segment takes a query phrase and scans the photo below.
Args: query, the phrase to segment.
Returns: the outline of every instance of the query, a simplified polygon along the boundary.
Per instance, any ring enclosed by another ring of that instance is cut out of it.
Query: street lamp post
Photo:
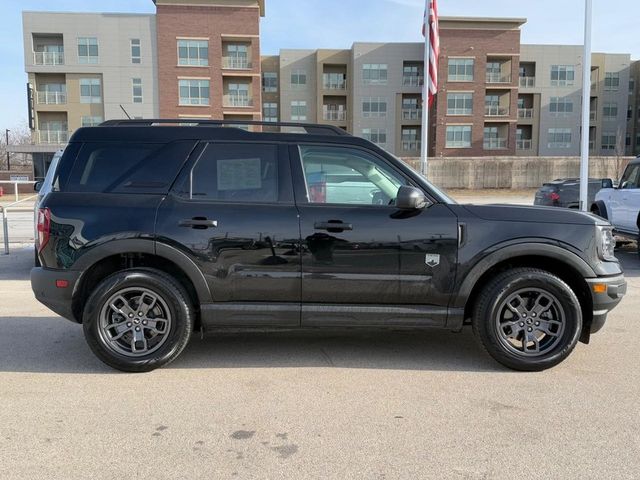
[[[10,162],[9,143],[9,134],[10,130],[9,129],[5,129],[6,142],[6,146],[7,166],[7,170],[10,171]]]

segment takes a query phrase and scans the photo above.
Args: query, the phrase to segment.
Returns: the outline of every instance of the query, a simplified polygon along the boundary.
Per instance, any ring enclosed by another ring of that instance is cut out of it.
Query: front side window
[[[142,83],[142,79],[140,78],[132,78],[132,99],[133,103],[142,103],[143,99]]]
[[[208,40],[196,40],[182,39],[177,41],[178,55],[178,66],[208,66]]]
[[[386,117],[387,111],[387,103],[385,98],[379,97],[367,97],[363,99],[362,105],[362,109],[363,117]]]
[[[98,42],[96,37],[78,37],[78,62],[81,64],[98,64]]]
[[[470,82],[474,80],[474,59],[466,58],[450,58],[448,64],[448,81],[453,82]]]
[[[300,145],[299,150],[303,168],[309,202],[315,204],[381,205],[389,205],[394,203],[399,187],[408,184],[407,180],[379,159],[361,150],[342,147]]]
[[[101,80],[98,78],[79,79],[80,89],[80,103],[102,103],[101,94]]]
[[[141,62],[141,46],[140,39],[131,39],[130,41],[131,57],[131,63],[134,64],[140,64]]]
[[[210,91],[209,80],[191,79],[186,80],[179,80],[179,105],[209,105]]]
[[[446,148],[471,148],[472,126],[468,125],[448,125],[446,129]]]
[[[570,86],[574,85],[575,77],[575,67],[572,65],[552,65],[551,70],[551,86]]]
[[[190,172],[187,189],[192,200],[220,201],[227,202],[272,203],[279,200],[278,178],[279,180],[277,146],[271,145],[225,144],[209,144]]]
[[[263,92],[272,93],[278,91],[278,74],[275,72],[264,72],[262,78],[262,88]]]
[[[380,85],[386,85],[388,77],[388,64],[363,64],[363,68],[362,72],[363,76],[363,84]]]
[[[473,111],[473,93],[447,93],[447,115],[472,115]]]
[[[306,101],[291,101],[291,120],[296,121],[307,121],[307,106]]]
[[[640,188],[640,165],[636,164],[637,165],[629,165],[626,169],[620,181],[620,186],[626,189],[633,188]]]

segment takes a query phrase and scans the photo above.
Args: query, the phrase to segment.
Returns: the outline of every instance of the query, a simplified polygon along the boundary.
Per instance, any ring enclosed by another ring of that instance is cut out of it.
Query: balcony
[[[483,148],[486,150],[490,150],[507,149],[507,140],[504,138],[484,138]]]
[[[226,69],[247,70],[252,69],[252,64],[247,58],[241,57],[222,57],[222,68]]]
[[[403,86],[416,87],[418,87],[423,86],[424,82],[424,76],[420,76],[413,75],[409,76],[403,76],[402,79]]]
[[[487,72],[486,83],[493,84],[507,84],[511,83],[511,75],[505,75],[499,72]]]
[[[46,65],[50,66],[55,65],[64,65],[64,53],[60,52],[42,52],[33,52],[33,61],[35,65]]]
[[[405,120],[421,120],[422,116],[422,109],[420,108],[403,108],[402,111],[402,119]]]
[[[519,77],[519,86],[523,88],[531,88],[535,87],[535,77],[525,76],[521,77]]]
[[[342,74],[339,75],[327,73],[323,73],[323,89],[328,90],[345,90],[347,87],[347,83],[345,78],[343,78]]]
[[[253,100],[249,96],[241,95],[228,94],[223,96],[223,107],[249,107],[253,106]]]
[[[64,144],[68,142],[69,136],[69,132],[60,130],[37,130],[36,132],[38,143],[51,144]]]
[[[534,111],[533,108],[518,108],[518,118],[524,119],[528,119],[533,118]]]
[[[66,92],[56,92],[42,91],[38,91],[36,96],[38,104],[61,105],[67,103],[67,97]]]
[[[412,152],[421,150],[421,141],[419,140],[403,140],[402,143],[402,150],[405,151],[412,151]]]
[[[516,140],[516,149],[519,150],[531,150],[532,148],[532,140],[530,139],[519,139],[521,140]]]
[[[494,117],[500,117],[509,116],[509,108],[507,107],[495,106],[486,106],[485,109],[485,116]]]
[[[323,113],[323,120],[328,121],[346,121],[347,115],[346,111],[344,110],[324,110]]]

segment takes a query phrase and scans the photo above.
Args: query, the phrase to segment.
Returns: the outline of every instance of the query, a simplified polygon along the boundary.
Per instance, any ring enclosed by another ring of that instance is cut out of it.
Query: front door
[[[298,213],[294,204],[287,148],[276,144],[243,142],[239,143],[210,143],[185,167],[172,192],[161,205],[158,213],[157,232],[159,242],[168,243],[185,252],[197,265],[202,272],[211,291],[212,302],[202,306],[203,319],[208,325],[233,327],[262,326],[300,326],[300,269]]]
[[[640,164],[628,165],[621,181],[619,196],[619,206],[622,218],[618,226],[628,233],[635,233],[639,230],[637,225],[640,202]]]
[[[339,325],[346,326],[443,325],[446,318],[445,308],[449,299],[449,282],[455,275],[457,244],[457,218],[446,205],[436,204],[423,210],[405,211],[393,207],[399,186],[412,184],[411,180],[376,153],[357,147],[303,144],[291,149],[297,204],[300,215],[302,255],[302,326]]]

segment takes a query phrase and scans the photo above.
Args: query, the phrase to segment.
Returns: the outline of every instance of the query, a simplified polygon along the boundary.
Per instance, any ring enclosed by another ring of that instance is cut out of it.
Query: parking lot
[[[385,333],[305,335],[299,334],[243,335],[195,338],[177,362],[149,374],[121,374],[102,365],[86,347],[80,326],[61,319],[33,299],[28,277],[33,257],[32,248],[14,245],[11,256],[0,256],[0,478],[152,478],[156,479],[285,478],[457,478],[468,479],[509,478],[636,478],[640,466],[639,363],[640,264],[633,246],[620,252],[630,286],[628,295],[588,346],[580,344],[567,361],[550,371],[530,374],[507,371],[479,350],[470,332]]]

